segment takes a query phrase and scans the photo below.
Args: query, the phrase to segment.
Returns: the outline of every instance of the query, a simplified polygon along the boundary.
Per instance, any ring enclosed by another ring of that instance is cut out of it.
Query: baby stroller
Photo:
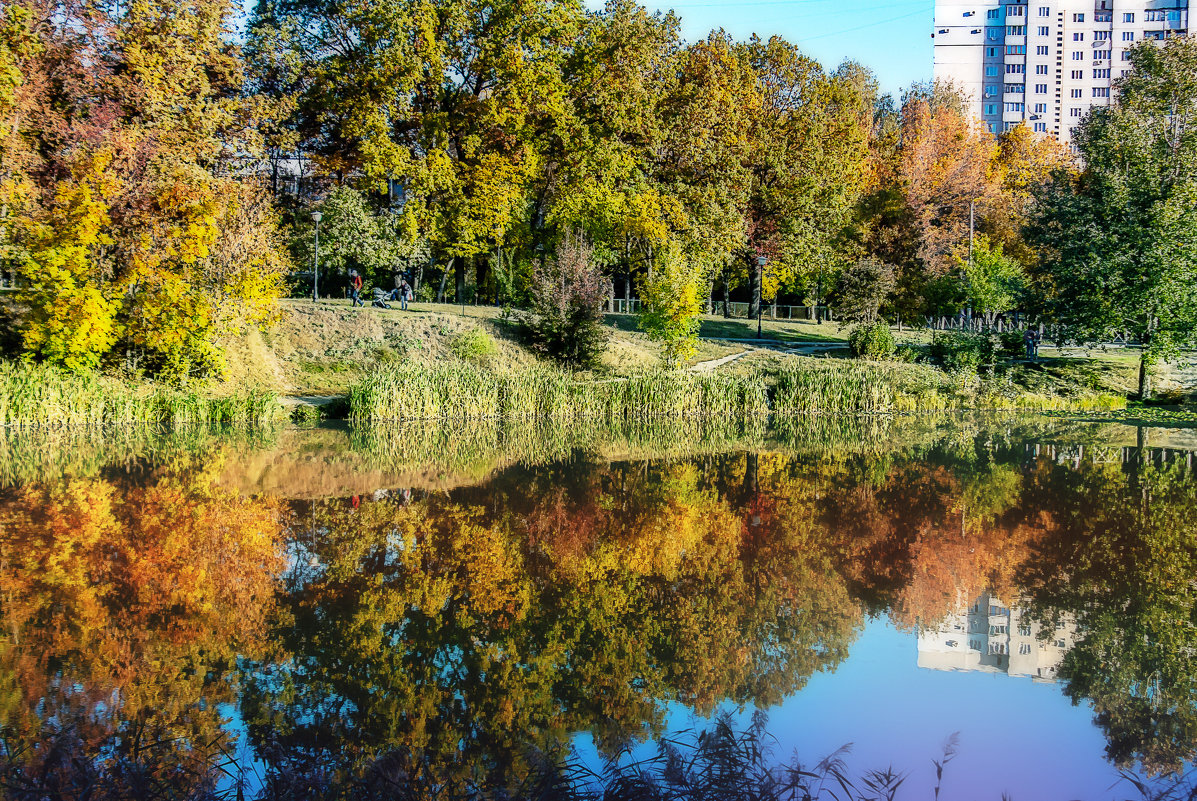
[[[373,289],[373,297],[372,306],[389,310],[392,308],[386,301],[391,298],[391,294],[384,290],[377,287]]]

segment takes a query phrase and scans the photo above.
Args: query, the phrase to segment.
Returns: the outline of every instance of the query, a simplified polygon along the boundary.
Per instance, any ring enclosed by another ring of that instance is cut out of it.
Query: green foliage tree
[[[1157,360],[1170,358],[1197,336],[1197,162],[1197,41],[1179,37],[1159,46],[1149,41],[1129,50],[1132,72],[1118,83],[1117,99],[1110,108],[1095,108],[1079,126],[1074,140],[1086,167],[1076,180],[1062,173],[1040,196],[1031,232],[1044,253],[1039,281],[1054,317],[1073,334],[1088,341],[1100,341],[1119,332],[1130,332],[1141,344],[1138,394],[1145,399],[1151,396],[1150,369]]]
[[[700,315],[702,311],[702,289],[705,284],[700,273],[690,265],[678,247],[674,246],[663,254],[643,290],[644,309],[638,324],[653,339],[661,343],[664,361],[670,368],[681,366],[695,354]]]
[[[994,315],[1017,308],[1027,285],[1027,276],[1021,264],[1015,259],[1004,254],[1002,244],[991,241],[988,236],[981,234],[975,237],[970,261],[967,248],[957,252],[955,259],[963,280],[964,298],[975,314],[982,315],[991,323]]]
[[[892,266],[876,259],[867,257],[858,260],[844,269],[840,277],[836,295],[836,305],[840,318],[846,321],[871,324],[877,321],[880,309],[895,286],[895,271]]]

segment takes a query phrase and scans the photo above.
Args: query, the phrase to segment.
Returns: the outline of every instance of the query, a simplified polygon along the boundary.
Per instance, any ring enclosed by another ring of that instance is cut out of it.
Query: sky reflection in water
[[[597,767],[596,744],[608,753],[686,726],[720,708],[765,706],[780,757],[796,749],[808,765],[849,741],[854,771],[895,765],[918,797],[935,783],[932,763],[949,734],[960,733],[960,752],[946,770],[945,797],[1100,798],[1118,775],[1110,761],[1168,771],[1191,759],[1195,740],[1193,617],[1197,493],[1190,434],[1042,420],[999,423],[919,420],[755,429],[549,433],[498,428],[473,432],[281,432],[252,439],[125,441],[106,454],[61,444],[62,460],[11,441],[0,508],[4,632],[0,660],[9,794],[15,799],[52,785],[65,797],[165,796],[166,788],[229,788],[230,755],[253,749],[251,787],[275,798],[297,797],[301,787],[348,792],[348,781],[402,769],[419,781],[517,786],[530,770],[527,744],[551,751],[574,740],[584,761]],[[987,591],[1014,608],[1009,631],[962,618],[958,637],[951,618]],[[1027,658],[1061,680],[1051,684],[1001,672]],[[920,642],[925,663],[987,663],[999,673],[920,669]],[[1051,650],[1063,635],[1069,652]]]

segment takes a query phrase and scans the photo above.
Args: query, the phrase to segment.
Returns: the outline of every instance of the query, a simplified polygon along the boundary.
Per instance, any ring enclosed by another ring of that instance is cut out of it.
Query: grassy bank
[[[735,419],[765,415],[856,414],[885,414],[965,410],[1090,411],[1122,408],[1124,400],[1101,392],[1064,395],[1031,392],[1000,382],[954,377],[926,366],[807,359],[786,361],[783,365],[716,373],[658,371],[605,380],[581,379],[562,371],[541,367],[518,371],[495,371],[464,364],[410,365],[383,371],[355,385],[350,392],[350,418],[356,425],[389,420],[550,419],[562,421],[632,421],[664,417],[687,417]]]
[[[0,425],[8,427],[98,427],[119,425],[160,426],[232,426],[265,424],[281,419],[282,409],[273,394],[253,390],[219,397],[152,384],[136,384],[93,373],[74,373],[44,366],[0,361]]]

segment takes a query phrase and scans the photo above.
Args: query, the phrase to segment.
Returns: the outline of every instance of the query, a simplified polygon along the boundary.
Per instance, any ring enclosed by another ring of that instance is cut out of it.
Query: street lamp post
[[[319,248],[319,224],[322,218],[321,212],[314,210],[311,214],[311,218],[315,225],[315,241],[313,285],[313,293],[312,298],[315,303],[318,297]]]
[[[760,270],[760,274],[757,283],[757,295],[756,299],[758,307],[758,322],[757,339],[762,339],[762,331],[761,318],[763,303],[763,272],[764,268],[767,263],[767,258],[763,256],[757,256],[757,264]]]

